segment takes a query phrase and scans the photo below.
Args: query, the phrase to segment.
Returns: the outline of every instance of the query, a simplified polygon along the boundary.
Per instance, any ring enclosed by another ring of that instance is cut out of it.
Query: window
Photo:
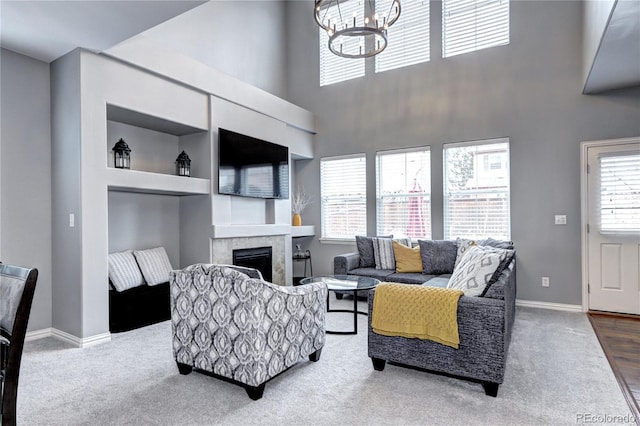
[[[429,0],[402,0],[401,5],[401,14],[399,20],[387,30],[388,45],[383,52],[375,56],[375,73],[429,61],[430,57],[429,16]],[[375,7],[379,16],[387,15],[393,0],[377,0]]]
[[[636,232],[640,231],[640,154],[629,153],[625,155],[605,156],[599,157],[600,167],[600,219],[601,223],[600,230],[604,233],[615,233]]]
[[[430,152],[428,147],[421,147],[408,150],[399,150],[380,152],[376,155],[377,221],[377,235],[404,235],[415,238],[431,238],[430,191]]]
[[[442,8],[443,54],[444,58],[501,45],[509,44],[509,0],[443,0]]]
[[[444,148],[444,239],[467,238],[483,238],[510,239],[510,203],[509,142],[507,138],[482,141],[477,141],[466,143],[446,144]]]
[[[331,239],[353,239],[355,235],[366,235],[366,164],[365,153],[351,156],[321,158],[321,214],[322,238]]]
[[[324,29],[319,28],[320,51],[320,86],[328,85],[347,80],[364,76],[365,72],[365,64],[364,59],[355,59],[343,58],[334,54],[329,50],[328,45],[329,37]],[[331,7],[327,13],[330,16],[351,16],[357,11],[361,14],[362,3],[358,0],[353,0],[345,2],[340,2],[340,11],[336,5]],[[352,43],[359,44],[357,38],[353,38]]]

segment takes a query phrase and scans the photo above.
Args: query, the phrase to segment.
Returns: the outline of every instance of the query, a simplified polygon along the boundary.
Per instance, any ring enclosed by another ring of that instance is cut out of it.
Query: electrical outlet
[[[542,287],[549,287],[550,282],[549,281],[549,277],[542,277]]]

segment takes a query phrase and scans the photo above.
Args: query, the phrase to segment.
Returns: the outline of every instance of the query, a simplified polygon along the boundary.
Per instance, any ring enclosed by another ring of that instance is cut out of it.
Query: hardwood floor
[[[640,316],[603,313],[590,311],[588,316],[596,334],[625,396],[637,423],[640,424]]]

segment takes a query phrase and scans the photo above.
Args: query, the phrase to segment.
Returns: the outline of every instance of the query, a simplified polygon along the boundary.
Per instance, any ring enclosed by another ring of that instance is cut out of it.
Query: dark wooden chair
[[[16,405],[19,373],[26,331],[38,274],[38,270],[26,268],[5,264],[0,264],[0,418],[2,426],[16,425]]]

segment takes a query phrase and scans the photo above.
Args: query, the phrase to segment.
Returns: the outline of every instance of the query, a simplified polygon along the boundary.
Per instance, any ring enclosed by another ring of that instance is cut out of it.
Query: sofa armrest
[[[349,253],[338,255],[334,257],[334,275],[348,275],[349,271],[359,267],[360,258],[358,252],[352,252],[354,253]]]

